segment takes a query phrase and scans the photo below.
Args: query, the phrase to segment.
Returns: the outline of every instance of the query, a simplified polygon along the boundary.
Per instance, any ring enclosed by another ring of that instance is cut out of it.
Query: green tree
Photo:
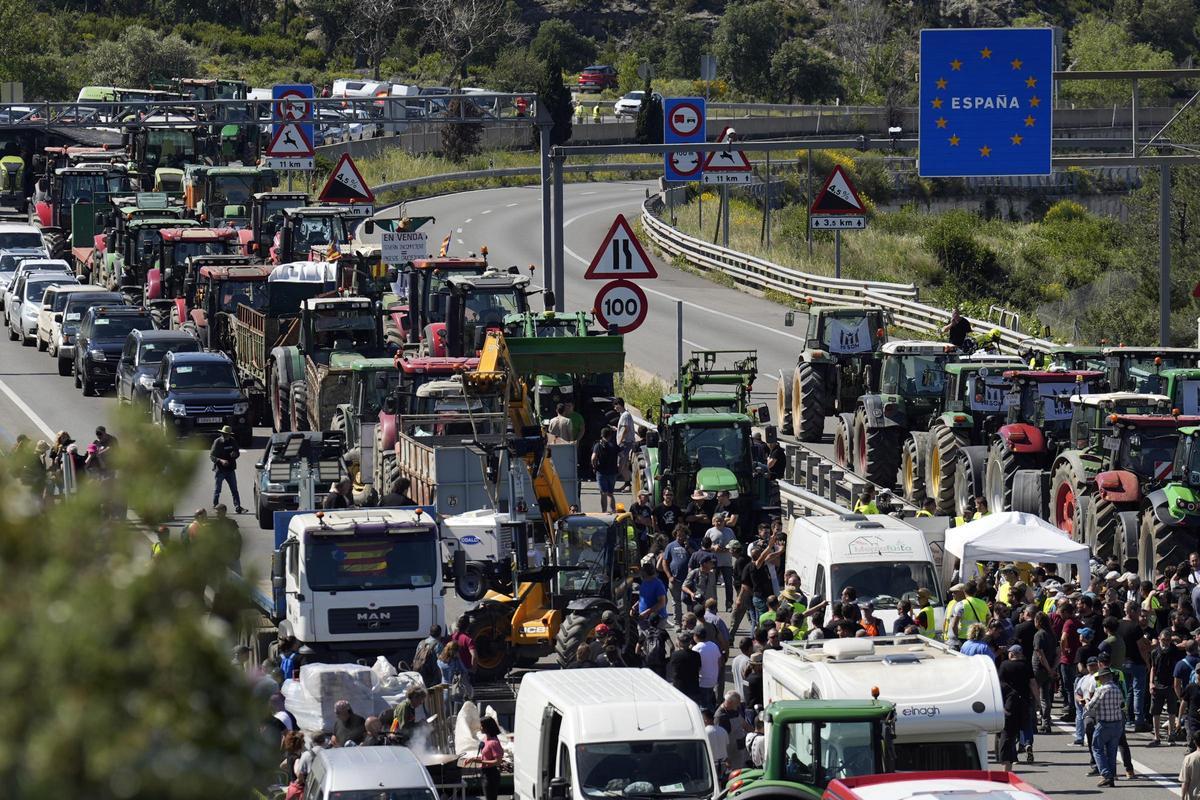
[[[110,85],[140,87],[175,77],[196,74],[198,67],[197,51],[179,36],[173,33],[165,36],[158,32],[139,25],[131,25],[114,41],[97,42],[85,57],[89,79],[100,85]]]
[[[1185,59],[1193,52],[1197,42],[1195,29],[1197,18],[1196,8],[1192,0],[1119,0],[1114,10],[1116,15],[1121,18],[1134,38],[1153,47],[1167,49],[1177,59]]]
[[[0,620],[0,644],[5,656],[0,677],[0,723],[6,727],[6,743],[0,750],[0,781],[6,798],[86,797],[95,800],[205,800],[212,797],[247,797],[250,787],[264,785],[268,767],[279,761],[278,744],[268,744],[257,729],[266,706],[231,663],[230,649],[245,595],[227,579],[231,539],[204,535],[185,547],[175,539],[158,558],[150,559],[147,535],[138,525],[104,514],[105,503],[127,504],[144,521],[162,519],[189,484],[197,461],[186,450],[167,447],[156,432],[130,418],[121,426],[121,447],[114,453],[121,480],[86,484],[69,501],[41,510],[25,483],[39,474],[31,462],[9,457],[0,471],[0,492],[8,501],[0,506]]]
[[[784,42],[771,59],[771,77],[776,90],[775,97],[790,103],[798,101],[806,103],[826,100],[840,96],[843,91],[837,67],[830,58],[801,39],[795,38]]]
[[[552,146],[562,144],[569,140],[572,132],[572,118],[573,112],[572,97],[563,80],[561,66],[555,62],[545,64],[537,90],[539,102],[549,114],[553,122],[550,139]],[[534,147],[539,147],[539,136],[535,128],[534,135]]]
[[[635,129],[636,141],[641,144],[654,144],[663,142],[663,103],[652,91],[651,79],[647,78],[644,83],[643,96],[636,120]]]
[[[321,33],[323,49],[326,56],[331,55],[354,20],[354,0],[306,0],[303,7],[313,19]]]
[[[1135,42],[1125,28],[1099,14],[1093,14],[1082,18],[1070,32],[1067,60],[1075,71],[1133,69],[1168,69],[1175,65],[1172,56],[1145,43]],[[1129,102],[1129,86],[1126,81],[1062,81],[1059,92],[1061,99],[1084,106],[1101,106]],[[1139,81],[1139,90],[1143,99],[1168,96],[1169,88],[1163,81]]]
[[[519,48],[511,48],[503,50],[488,73],[488,86],[498,91],[510,92],[529,91],[538,85],[544,71],[544,63],[535,58],[528,50]]]
[[[730,84],[737,90],[751,97],[766,98],[773,94],[771,78],[771,60],[785,33],[779,23],[783,12],[774,0],[758,0],[728,5],[714,35],[714,49],[724,74],[728,75]]]
[[[542,63],[557,63],[567,70],[573,72],[577,71],[591,63],[595,56],[596,48],[594,40],[579,33],[576,27],[565,20],[552,18],[542,22],[530,44],[530,53]]]
[[[700,56],[708,52],[709,37],[703,22],[697,19],[676,15],[668,21],[662,35],[663,51],[662,68],[664,77],[694,80],[700,78]]]
[[[468,122],[443,124],[441,130],[442,156],[459,164],[466,161],[469,157],[478,153],[482,129],[479,123]],[[477,106],[473,103],[454,98],[447,106],[447,118],[478,118],[481,114]]]

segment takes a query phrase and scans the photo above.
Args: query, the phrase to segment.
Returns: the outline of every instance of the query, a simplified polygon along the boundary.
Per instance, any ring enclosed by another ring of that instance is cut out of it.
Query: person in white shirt
[[[754,729],[745,736],[747,757],[752,767],[761,769],[765,761],[765,750],[766,738],[764,733],[762,715],[760,714],[755,718]]]
[[[711,753],[717,768],[718,776],[723,779],[726,772],[726,757],[729,746],[729,734],[722,727],[715,724],[713,711],[709,709],[702,709],[702,715],[705,726],[705,730],[710,746]]]
[[[716,705],[715,691],[720,675],[720,668],[721,656],[719,647],[713,642],[709,640],[707,628],[702,624],[696,624],[693,635],[695,643],[691,649],[700,655],[701,663],[699,675],[699,688],[702,701],[701,705],[702,709],[714,709]]]
[[[616,441],[620,449],[618,460],[618,473],[625,482],[623,487],[618,491],[629,491],[631,479],[631,468],[630,454],[636,442],[636,431],[632,415],[628,410],[623,398],[617,397],[614,401],[614,408],[619,414],[616,433],[617,437]]]
[[[739,654],[732,659],[731,668],[734,690],[742,697],[746,697],[744,672],[750,663],[750,655],[752,651],[753,641],[751,637],[745,636],[739,643]]]

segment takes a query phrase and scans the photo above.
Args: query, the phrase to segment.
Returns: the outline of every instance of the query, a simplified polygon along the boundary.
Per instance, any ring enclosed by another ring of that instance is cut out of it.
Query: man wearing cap
[[[689,607],[698,603],[702,604],[711,598],[715,600],[716,594],[716,583],[715,558],[710,554],[705,554],[700,558],[699,566],[689,571],[681,587],[682,594],[686,596]]]
[[[975,596],[976,592],[973,582],[967,584],[959,583],[949,588],[953,598],[948,608],[945,623],[944,635],[947,642],[962,642],[967,640],[970,626],[977,623],[986,623],[989,614],[986,602]]]
[[[1004,568],[1001,572],[1003,578],[997,589],[996,596],[996,600],[1003,603],[1008,606],[1012,606],[1012,591],[1018,579],[1018,573],[1015,567],[1010,565]]]
[[[245,513],[245,509],[241,506],[236,477],[236,467],[240,452],[234,437],[232,426],[226,425],[221,428],[210,450],[210,457],[214,474],[213,507],[219,504],[222,484],[227,482],[233,499],[236,513]]]
[[[1095,674],[1099,668],[1099,659],[1095,656],[1088,657],[1073,687],[1073,698],[1076,712],[1075,725],[1075,734],[1072,744],[1078,746],[1087,746],[1090,752],[1091,728],[1084,711],[1085,705],[1095,688]]]
[[[705,539],[715,558],[715,570],[724,587],[725,601],[725,611],[731,611],[733,606],[734,591],[733,568],[733,556],[728,546],[737,540],[734,532],[727,523],[728,515],[725,511],[719,510],[714,513],[712,527],[705,533]]]
[[[1168,630],[1164,630],[1159,633],[1157,644],[1152,653],[1150,663],[1149,683],[1151,696],[1151,726],[1152,740],[1147,746],[1158,746],[1161,742],[1160,736],[1161,720],[1164,708],[1167,714],[1169,743],[1175,742],[1178,726],[1177,714],[1178,698],[1175,694],[1172,678],[1175,666],[1184,656],[1184,652],[1178,645],[1176,637]]]
[[[675,624],[677,628],[681,627],[684,610],[682,598],[682,591],[683,581],[688,577],[688,563],[691,553],[688,544],[687,527],[681,524],[675,527],[675,540],[666,547],[659,561],[660,569],[667,579],[670,592],[674,607]]]
[[[699,544],[710,526],[710,518],[705,508],[710,495],[698,488],[693,493],[689,502],[683,513],[683,518],[689,529],[689,539],[694,548],[699,548]]]
[[[1085,707],[1085,713],[1095,724],[1092,746],[1092,750],[1101,779],[1097,786],[1106,787],[1115,786],[1116,760],[1119,741],[1124,727],[1123,696],[1115,681],[1115,676],[1110,668],[1102,668],[1096,673],[1097,687]]]

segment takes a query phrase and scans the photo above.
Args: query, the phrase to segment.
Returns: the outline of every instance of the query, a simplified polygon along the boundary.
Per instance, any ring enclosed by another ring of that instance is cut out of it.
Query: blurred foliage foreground
[[[197,453],[169,447],[150,426],[128,418],[111,427],[121,435],[113,456],[119,478],[86,483],[66,502],[41,503],[31,455],[8,456],[0,467],[0,695],[0,796],[7,798],[243,798],[268,781],[265,766],[278,761],[278,753],[258,732],[266,700],[253,698],[245,673],[233,666],[231,652],[239,611],[245,607],[244,589],[228,578],[228,539],[197,536],[185,547],[175,533],[161,556],[150,558],[151,530],[169,515],[196,471],[208,465]],[[129,520],[112,518],[106,509],[129,508]]]

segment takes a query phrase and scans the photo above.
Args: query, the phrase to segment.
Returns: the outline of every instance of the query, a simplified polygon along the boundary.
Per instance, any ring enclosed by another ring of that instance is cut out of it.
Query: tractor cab
[[[1131,347],[1106,347],[1103,352],[1110,391],[1152,392],[1161,390],[1161,374],[1163,370],[1200,367],[1200,349],[1191,348]]]
[[[158,169],[163,168],[182,170],[186,164],[197,162],[197,155],[204,150],[205,129],[197,122],[194,114],[187,114],[180,110],[160,111],[142,119],[131,123],[132,129],[123,135],[131,163],[136,164],[144,189],[151,189]]]
[[[319,364],[331,364],[336,353],[355,353],[363,355],[383,355],[382,337],[379,318],[374,304],[366,298],[345,297],[341,298],[313,298],[305,300],[301,307],[301,322],[299,338],[299,350]]]
[[[270,261],[275,264],[309,260],[328,260],[329,255],[347,248],[350,241],[347,206],[309,206],[283,209],[283,217],[270,250]]]
[[[982,439],[994,432],[1005,418],[1009,407],[1013,400],[1010,392],[1012,385],[1005,375],[1008,365],[1001,363],[979,363],[970,359],[945,365],[945,398],[942,422],[952,429],[978,429],[983,431]],[[972,440],[980,437],[971,436]]]
[[[444,323],[433,323],[427,329],[425,339],[428,349],[435,355],[465,356],[478,353],[488,330],[502,330],[505,318],[513,314],[523,314],[529,311],[528,300],[530,277],[521,275],[489,270],[478,276],[454,276],[448,279]]]
[[[251,202],[250,227],[252,233],[251,248],[252,252],[263,257],[268,255],[277,234],[283,226],[285,210],[309,205],[308,195],[304,192],[261,192],[254,194]]]
[[[1082,394],[1071,398],[1072,413],[1070,427],[1071,446],[1079,450],[1102,447],[1102,441],[1111,430],[1115,419],[1119,417],[1139,417],[1147,415],[1165,415],[1171,411],[1170,399],[1167,395],[1115,392],[1111,393]]]
[[[128,170],[123,166],[104,163],[100,164],[83,164],[55,169],[50,178],[45,198],[35,204],[37,222],[44,228],[54,228],[71,232],[74,220],[86,217],[93,227],[96,212],[109,204],[109,197],[130,194],[133,188]]]
[[[250,220],[250,209],[253,196],[258,193],[268,191],[274,187],[277,181],[277,173],[270,168],[243,166],[211,166],[200,164],[189,164],[185,167],[184,180],[184,197],[186,207],[198,218],[214,226],[228,226],[246,228]]]
[[[1030,369],[1102,370],[1106,369],[1102,346],[1066,345],[1054,345],[1048,347],[1022,343],[1017,348],[1022,352],[1029,354],[1029,359],[1024,366]]]
[[[188,259],[198,256],[221,255],[242,255],[237,231],[231,228],[213,228],[176,226],[158,229],[154,265],[159,272],[163,286],[176,292],[165,296],[180,296],[186,275],[183,267]]]
[[[552,608],[565,611],[572,602],[586,598],[622,596],[632,588],[633,571],[638,565],[637,544],[629,542],[621,525],[616,524],[613,516],[606,514],[572,514],[558,520],[555,535],[548,545],[551,550],[549,562],[554,571],[551,583]]]
[[[1045,438],[1065,439],[1070,429],[1072,417],[1072,400],[1102,388],[1104,376],[1100,371],[1055,371],[1013,370],[1005,373],[1004,377],[1011,382],[1011,397],[1005,426],[1016,425],[1026,428],[1031,427],[1039,429]]]
[[[1166,395],[1170,398],[1174,408],[1184,415],[1200,415],[1200,368],[1168,368],[1154,374],[1148,380],[1148,391]]]
[[[880,363],[879,394],[883,399],[883,416],[901,421],[918,418],[940,409],[945,394],[946,366],[958,359],[959,351],[952,345],[915,341],[892,341],[883,344],[880,349]],[[915,427],[927,427],[919,424]]]
[[[448,281],[455,276],[482,276],[488,269],[487,258],[461,258],[439,257],[441,258],[418,259],[413,262],[406,274],[408,311],[406,315],[406,330],[411,344],[420,341],[426,330],[432,323],[444,323],[449,291]]]
[[[153,216],[154,212],[149,212],[144,216],[129,217],[118,215],[116,225],[101,238],[94,259],[98,262],[92,276],[93,280],[101,285],[140,286],[145,285],[148,273],[160,249],[162,231],[166,229],[180,230],[200,227],[195,220],[182,220],[168,216]]]
[[[844,357],[864,357],[876,351],[887,341],[887,312],[879,308],[846,307],[835,306],[809,310],[805,345],[806,349],[822,351],[834,360]],[[792,325],[790,315],[785,319],[785,325]]]

